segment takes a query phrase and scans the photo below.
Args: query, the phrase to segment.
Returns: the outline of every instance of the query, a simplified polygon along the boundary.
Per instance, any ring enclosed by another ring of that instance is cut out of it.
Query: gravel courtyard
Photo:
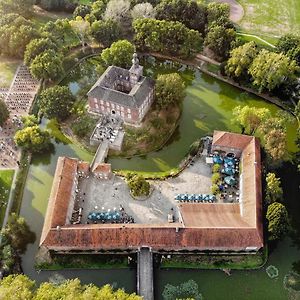
[[[87,223],[87,215],[93,211],[101,212],[104,207],[105,211],[114,209],[119,210],[121,205],[126,213],[134,218],[135,223],[154,224],[166,223],[168,214],[173,212],[176,221],[178,221],[178,215],[177,204],[173,197],[178,193],[210,193],[211,181],[211,168],[200,158],[192,165],[188,167],[177,177],[162,181],[150,181],[152,189],[152,193],[146,200],[140,201],[133,199],[130,194],[126,183],[122,178],[115,176],[109,180],[101,180],[91,176],[88,178],[82,179],[79,183],[79,191],[77,199],[81,198],[79,205],[83,208],[83,223]]]

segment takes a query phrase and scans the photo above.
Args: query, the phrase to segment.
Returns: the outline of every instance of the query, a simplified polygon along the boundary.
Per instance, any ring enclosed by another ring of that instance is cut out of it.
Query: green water
[[[242,105],[249,105],[269,108],[274,114],[278,109],[277,107],[196,71],[186,70],[184,66],[178,66],[187,85],[187,94],[184,104],[182,118],[177,131],[164,149],[150,154],[143,158],[122,159],[114,158],[109,159],[115,169],[125,169],[151,171],[166,170],[177,165],[186,153],[191,143],[197,138],[211,133],[215,129],[226,129],[235,130],[230,121],[233,106]],[[256,271],[234,271],[230,277],[219,271],[187,270],[164,270],[156,269],[155,276],[156,299],[161,299],[161,293],[166,283],[176,284],[191,279],[196,280],[205,299],[256,299],[269,300],[286,299],[287,295],[282,283],[284,275],[292,269],[292,264],[300,260],[299,242],[300,223],[297,215],[300,210],[298,198],[299,178],[293,169],[286,164],[281,170],[284,188],[286,192],[287,205],[293,221],[293,228],[297,230],[293,239],[288,238],[277,245],[270,255],[268,264],[274,264],[279,270],[279,279],[269,279],[264,269]],[[37,249],[52,183],[58,156],[65,155],[91,161],[92,156],[72,144],[55,143],[55,152],[35,157],[30,168],[23,199],[21,211],[21,215],[25,217],[30,226],[37,233],[37,240],[34,245],[30,245],[23,259],[24,272],[39,282],[47,280],[55,273],[60,274],[66,278],[79,277],[83,283],[91,282],[101,285],[105,283],[112,283],[119,287],[123,287],[132,292],[135,288],[136,275],[135,270],[65,270],[56,272],[50,271],[37,272],[33,269],[34,259]],[[70,86],[75,94],[84,86],[83,82],[92,84],[86,78],[76,81],[76,76],[64,82]],[[296,151],[295,147],[292,142],[295,134],[295,126],[289,126],[289,150]],[[156,66],[156,72],[172,72],[175,68],[168,68],[163,64]],[[154,74],[154,69],[147,67],[146,72]],[[92,70],[92,64],[88,63],[88,69]]]

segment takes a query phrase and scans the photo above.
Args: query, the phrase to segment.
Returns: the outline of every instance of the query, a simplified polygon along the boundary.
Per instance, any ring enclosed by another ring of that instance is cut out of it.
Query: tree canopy
[[[13,13],[17,13],[24,16],[25,17],[29,17],[32,13],[33,4],[35,4],[35,1],[33,0],[0,0],[0,12],[1,10],[4,14]]]
[[[119,39],[121,32],[120,28],[117,22],[116,22],[112,20],[109,19],[105,20],[101,20],[93,22],[91,28],[91,34],[95,39],[96,41],[100,43],[105,47],[107,47],[111,45],[111,44]]]
[[[205,5],[199,4],[195,1],[191,0],[162,0],[156,7],[156,17],[161,20],[176,21],[183,23],[187,28],[197,30],[204,34],[206,22],[206,9]]]
[[[140,175],[134,174],[129,173],[126,178],[128,185],[133,196],[139,197],[140,196],[148,196],[150,192],[150,186],[149,182],[146,181],[144,177]]]
[[[266,202],[269,203],[270,203],[281,200],[283,193],[281,186],[280,178],[276,177],[276,174],[274,173],[268,173],[266,177]]]
[[[7,108],[6,104],[0,96],[0,126],[4,126],[3,125],[9,117],[9,112]]]
[[[110,0],[107,5],[106,8],[104,15],[104,20],[110,19],[115,21],[123,28],[127,28],[131,27],[131,22],[130,5],[130,1],[128,0]]]
[[[7,224],[1,232],[2,236],[4,236],[9,243],[16,252],[23,254],[26,250],[28,242],[29,243],[33,243],[35,240],[35,236],[34,232],[31,231],[24,218],[23,217],[19,217],[14,213],[13,213],[9,216]]]
[[[210,25],[214,22],[220,25],[220,20],[227,19],[229,19],[230,11],[230,7],[228,3],[223,3],[213,2],[209,2],[207,6],[207,20],[209,25]]]
[[[150,51],[159,52],[186,57],[192,57],[202,49],[202,38],[199,32],[194,30],[190,30],[180,22],[150,19],[136,19],[133,23],[135,34],[134,40],[137,47],[143,51]]]
[[[279,52],[281,52],[285,54],[293,60],[295,60],[299,66],[300,64],[300,36],[298,36],[291,34],[286,34],[279,39],[277,45],[276,45]]]
[[[151,4],[147,2],[148,3],[141,3],[134,6],[131,11],[131,15],[133,20],[141,18],[155,18],[156,14],[156,11]]]
[[[276,202],[274,202],[268,206],[267,213],[266,217],[268,221],[269,240],[278,240],[282,238],[288,232],[289,228],[289,222],[288,213],[284,205],[280,203]]]
[[[135,49],[134,48],[133,44],[126,40],[120,40],[118,41],[113,43],[110,48],[104,49],[101,54],[101,57],[106,64],[107,65],[113,65],[121,67],[129,67],[131,64],[132,57]]]
[[[43,112],[46,117],[50,119],[55,118],[59,120],[63,120],[67,118],[70,114],[70,112],[74,103],[75,99],[67,86],[54,86],[43,91],[40,96],[40,103],[39,101],[41,111]]]
[[[185,86],[183,81],[179,74],[175,73],[169,74],[159,74],[156,80],[155,91],[155,97],[156,105],[161,108],[169,107],[167,106],[171,105],[175,105],[181,104],[184,98],[185,94]]]
[[[250,73],[253,79],[253,84],[258,87],[259,91],[267,90],[271,91],[276,87],[280,85],[289,78],[295,77],[295,73],[298,69],[296,62],[292,60],[287,56],[281,53],[268,52],[268,50],[262,49],[253,61],[249,69],[249,73]]]
[[[231,77],[236,78],[246,77],[250,75],[248,75],[248,70],[250,66],[255,58],[257,56],[258,52],[257,46],[254,41],[245,44],[234,49],[230,52],[230,57],[227,62],[226,67],[226,74]]]
[[[60,284],[55,284],[46,282],[42,283],[36,290],[35,282],[31,280],[25,275],[11,275],[0,281],[0,298],[4,300],[12,300],[10,299],[19,300],[42,300],[59,299],[94,300],[101,300],[99,299],[112,300],[118,299],[121,300],[142,300],[142,298],[134,293],[128,294],[122,289],[115,290],[109,285],[105,285],[100,288],[92,284],[88,285],[82,285],[78,279],[67,280]]]

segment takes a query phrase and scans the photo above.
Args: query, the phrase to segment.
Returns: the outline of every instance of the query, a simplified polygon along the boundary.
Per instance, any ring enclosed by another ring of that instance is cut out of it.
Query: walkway
[[[243,18],[244,14],[244,10],[242,6],[235,0],[217,0],[217,2],[228,3],[230,6],[230,20],[234,22],[235,23],[237,23]]]
[[[144,300],[154,300],[153,276],[153,255],[151,251],[151,249],[142,247],[138,253],[137,266],[137,293],[141,296],[142,296]]]
[[[92,171],[94,167],[97,164],[103,163],[108,153],[109,147],[109,142],[107,141],[103,141],[99,146],[94,157],[91,166]]]

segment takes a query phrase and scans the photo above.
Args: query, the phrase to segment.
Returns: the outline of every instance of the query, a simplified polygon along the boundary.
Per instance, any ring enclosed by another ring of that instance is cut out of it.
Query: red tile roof
[[[156,250],[244,250],[248,247],[254,247],[258,249],[263,247],[261,175],[261,163],[259,142],[256,138],[237,134],[222,132],[214,132],[213,143],[226,147],[235,147],[242,150],[242,157],[241,204],[182,204],[180,208],[183,224],[178,223],[149,225],[145,224],[97,224],[75,225],[66,224],[66,213],[71,195],[71,187],[77,168],[78,161],[70,158],[59,158],[54,181],[46,215],[40,245],[57,251],[80,250],[137,249],[141,246],[149,246]]]

